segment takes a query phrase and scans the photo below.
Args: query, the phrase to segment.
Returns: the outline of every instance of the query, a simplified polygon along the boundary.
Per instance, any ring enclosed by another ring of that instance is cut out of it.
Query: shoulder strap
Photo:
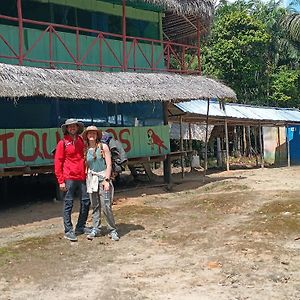
[[[103,148],[103,144],[101,141],[98,146],[100,150],[100,153],[103,159],[105,158],[105,156]]]

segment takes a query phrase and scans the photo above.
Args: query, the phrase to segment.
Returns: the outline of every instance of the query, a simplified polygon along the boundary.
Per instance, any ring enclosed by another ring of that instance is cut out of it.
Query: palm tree
[[[300,42],[300,13],[298,13],[294,12],[289,14],[284,17],[281,23],[282,25],[288,33],[291,39],[296,42]]]

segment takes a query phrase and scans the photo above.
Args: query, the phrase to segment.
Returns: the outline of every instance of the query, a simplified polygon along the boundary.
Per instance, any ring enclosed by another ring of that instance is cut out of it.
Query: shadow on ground
[[[0,199],[0,228],[21,225],[49,219],[62,216],[63,202],[55,200],[56,196],[56,183],[53,174],[29,177],[12,178],[5,183],[8,195],[5,200],[2,196]],[[184,172],[184,178],[181,178],[181,174],[173,174],[173,183],[171,187],[163,183],[163,177],[155,175],[152,182],[150,182],[141,176],[139,181],[129,181],[125,178],[116,185],[115,194],[115,203],[118,203],[118,200],[125,200],[130,197],[134,198],[146,195],[150,195],[165,194],[171,192],[178,192],[190,189],[195,189],[209,184],[213,182],[225,181],[229,179],[236,180],[242,179],[244,177],[224,177],[216,178],[210,177],[210,174],[221,171],[215,170],[207,173],[203,181],[203,171]],[[124,229],[121,228],[121,234],[126,234],[130,228],[133,231],[132,224],[127,224],[127,228],[123,223]],[[79,212],[79,201],[75,199],[74,204],[73,212]],[[3,179],[0,178],[1,190],[4,184]],[[137,230],[144,229],[137,226]]]

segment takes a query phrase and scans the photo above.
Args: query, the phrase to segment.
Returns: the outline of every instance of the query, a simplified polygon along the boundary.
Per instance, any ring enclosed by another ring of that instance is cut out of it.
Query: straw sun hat
[[[96,126],[92,125],[90,126],[88,126],[84,131],[82,135],[83,139],[86,140],[87,140],[87,134],[89,131],[93,131],[97,132],[97,139],[100,140],[102,135],[101,133],[101,129],[100,131]]]
[[[67,126],[70,125],[74,124],[78,125],[78,134],[81,134],[83,132],[84,128],[84,124],[76,119],[70,118],[72,119],[67,119],[63,125],[61,127],[63,133],[65,136],[68,132],[67,131]]]

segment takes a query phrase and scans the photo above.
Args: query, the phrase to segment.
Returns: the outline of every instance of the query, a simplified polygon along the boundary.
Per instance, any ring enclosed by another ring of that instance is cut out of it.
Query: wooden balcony
[[[185,74],[201,74],[200,59],[200,47],[193,45],[189,45],[167,41],[121,35],[84,28],[63,25],[18,18],[2,15],[0,15],[0,62],[29,66],[57,69],[91,70],[108,72],[119,71],[148,72],[169,72]]]

